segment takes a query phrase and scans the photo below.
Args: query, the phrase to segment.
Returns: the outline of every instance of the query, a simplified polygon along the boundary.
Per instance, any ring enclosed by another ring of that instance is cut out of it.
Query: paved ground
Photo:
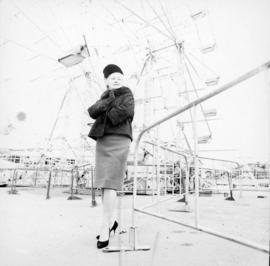
[[[0,254],[1,266],[73,266],[77,265],[84,266],[94,265],[99,266],[107,265],[114,266],[118,265],[131,266],[159,266],[163,265],[178,266],[198,266],[202,265],[213,266],[265,266],[270,264],[268,254],[219,238],[153,217],[144,214],[136,213],[136,222],[138,226],[139,243],[151,246],[151,251],[126,252],[122,254],[116,253],[106,253],[96,249],[96,234],[100,220],[100,198],[97,199],[99,204],[96,208],[91,208],[91,196],[82,196],[82,200],[67,201],[68,195],[57,189],[52,190],[51,199],[45,201],[46,189],[33,189],[19,188],[19,195],[8,195],[8,188],[0,188],[0,210],[1,214],[0,223]],[[234,234],[262,244],[269,245],[269,194],[264,198],[259,199],[256,194],[252,193],[244,193],[242,199],[236,195],[236,202],[224,201],[223,196],[216,196],[204,198],[200,196],[200,218],[201,224],[223,232]],[[160,204],[159,208],[153,207],[148,210],[158,212],[164,215],[177,218],[188,223],[193,223],[194,212],[184,213],[172,211],[181,209],[183,205],[174,200]],[[122,230],[128,230],[131,220],[131,211],[132,196],[123,196],[120,201],[122,222]],[[150,203],[153,199],[149,196],[138,196],[138,205]],[[128,244],[128,234],[121,234],[121,241],[123,245]],[[111,246],[118,245],[119,236],[118,234],[111,239]]]

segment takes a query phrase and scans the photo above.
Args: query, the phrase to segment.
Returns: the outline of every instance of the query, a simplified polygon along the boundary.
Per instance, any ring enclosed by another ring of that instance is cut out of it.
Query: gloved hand
[[[105,90],[101,96],[101,99],[105,99],[109,97],[110,98],[115,98],[114,91],[112,90],[106,90],[106,92]]]

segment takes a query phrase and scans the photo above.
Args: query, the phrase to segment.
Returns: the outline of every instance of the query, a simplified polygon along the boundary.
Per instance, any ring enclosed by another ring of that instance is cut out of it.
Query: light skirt
[[[96,144],[96,169],[94,186],[97,188],[107,188],[117,190],[122,190],[123,181],[127,167],[127,161],[131,140],[127,137],[119,135],[106,135],[101,138],[97,139]]]

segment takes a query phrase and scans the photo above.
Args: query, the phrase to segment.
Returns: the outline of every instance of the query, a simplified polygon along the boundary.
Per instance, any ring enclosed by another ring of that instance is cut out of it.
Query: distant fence
[[[40,169],[42,168],[27,168],[20,167],[16,168],[4,168],[0,169],[0,185],[10,185],[15,182],[16,186],[23,186],[42,187],[46,187],[47,185],[50,173],[51,173],[51,186],[71,186],[71,181],[72,169],[64,169],[46,168]],[[75,180],[76,185],[84,186],[87,187],[91,187],[91,178],[88,172],[85,167],[80,167],[78,170],[77,180]]]

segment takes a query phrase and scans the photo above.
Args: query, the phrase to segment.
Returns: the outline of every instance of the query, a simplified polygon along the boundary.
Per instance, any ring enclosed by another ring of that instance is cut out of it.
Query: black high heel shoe
[[[118,223],[119,222],[115,221],[111,229],[110,228],[110,233],[113,231],[115,235],[115,232],[118,226]]]
[[[110,234],[113,230],[115,235],[115,232],[118,226],[118,222],[116,221],[114,221],[114,223],[112,227],[111,229],[110,227],[109,234]],[[97,235],[96,238],[98,241],[100,237],[100,235]]]
[[[104,241],[99,241],[98,239],[97,244],[97,248],[100,249],[108,246],[109,244],[110,232],[110,228],[109,231],[109,236],[108,240]]]

